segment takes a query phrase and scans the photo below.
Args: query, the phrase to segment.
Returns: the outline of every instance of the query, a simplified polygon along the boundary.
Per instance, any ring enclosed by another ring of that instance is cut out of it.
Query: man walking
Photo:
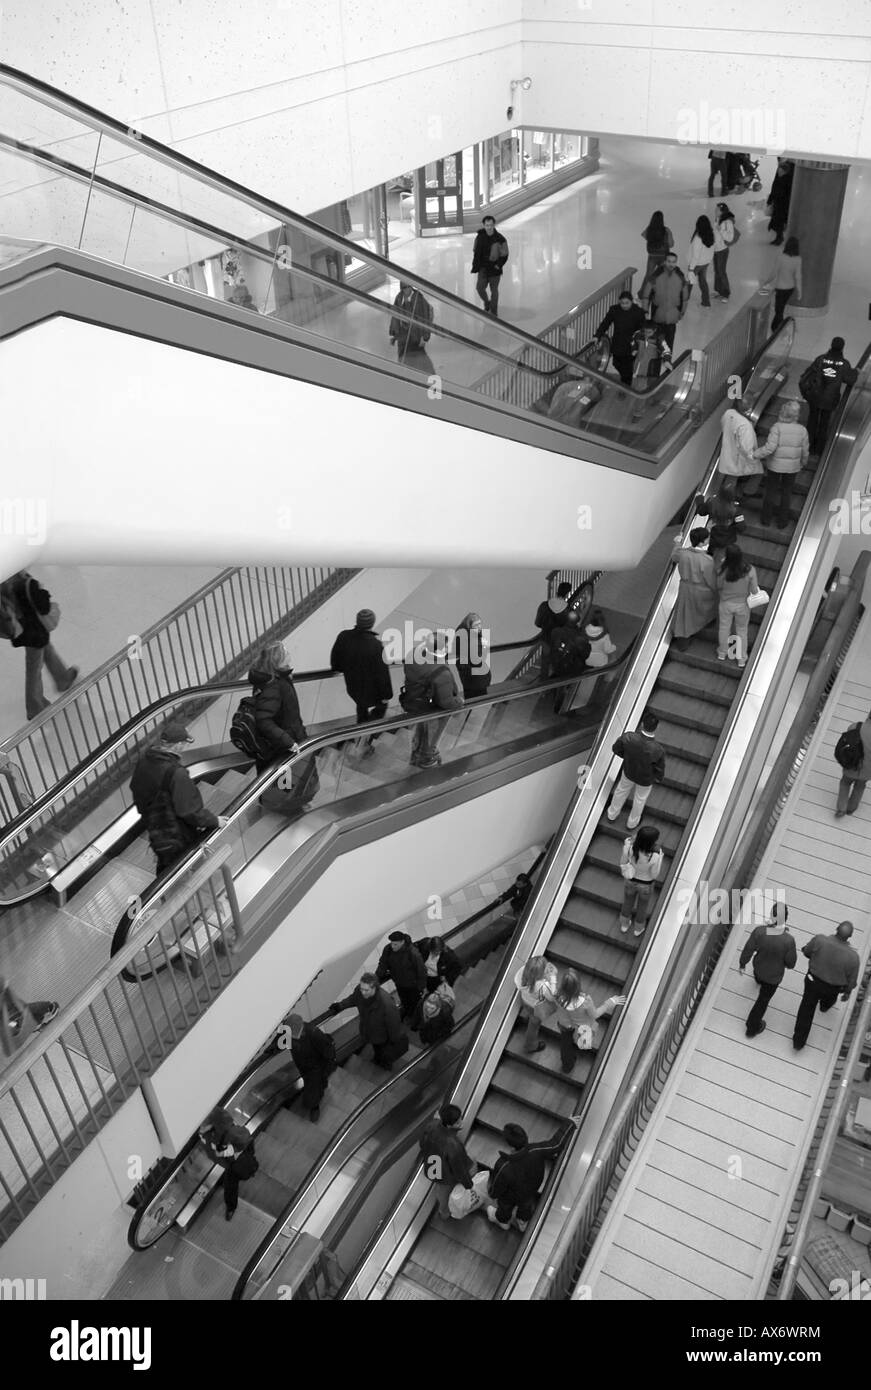
[[[380,637],[374,630],[375,614],[371,609],[362,609],[356,615],[355,628],[341,631],[333,646],[330,657],[330,667],[344,676],[346,691],[355,705],[357,724],[383,719],[393,694],[389,670],[384,659],[384,651]],[[374,753],[375,735],[363,741],[363,757]]]
[[[649,283],[648,294],[649,317],[659,328],[667,344],[669,352],[673,352],[677,324],[684,316],[690,292],[690,288],[685,277],[678,267],[677,253],[669,252],[664,263],[654,273]]]
[[[627,824],[630,831],[638,826],[653,785],[663,781],[665,773],[665,757],[663,749],[654,736],[659,720],[651,713],[647,712],[642,717],[639,730],[626,732],[615,741],[612,751],[624,760],[623,765],[606,814],[609,821],[616,821],[628,796],[633,793],[633,804]]]
[[[847,944],[853,932],[853,923],[842,920],[833,936],[815,935],[803,948],[803,954],[808,958],[809,966],[805,979],[803,997],[795,1019],[793,1041],[794,1050],[799,1051],[805,1046],[818,1004],[822,1013],[826,1013],[833,1007],[839,995],[846,1002],[858,982],[859,957],[856,951]]]
[[[496,231],[495,219],[491,216],[486,216],[474,242],[471,273],[477,275],[476,290],[486,312],[498,317],[499,287],[504,266],[509,254],[507,239]]]
[[[862,800],[867,782],[871,776],[871,714],[869,718],[858,724],[851,726],[849,732],[854,735],[854,748],[855,756],[848,765],[841,764],[841,779],[839,784],[835,817],[839,819],[846,815],[854,814]]]
[[[797,953],[795,940],[787,929],[788,909],[785,903],[777,902],[768,922],[754,928],[743,948],[739,960],[740,973],[744,974],[747,966],[752,959],[754,977],[760,991],[746,1021],[746,1036],[751,1039],[765,1030],[764,1014],[786,971],[795,967],[797,962]]]
[[[612,360],[623,385],[632,384],[636,346],[636,336],[643,328],[646,321],[643,309],[634,303],[631,291],[625,290],[619,294],[618,304],[610,309],[596,330],[596,338],[601,340],[610,335]]]

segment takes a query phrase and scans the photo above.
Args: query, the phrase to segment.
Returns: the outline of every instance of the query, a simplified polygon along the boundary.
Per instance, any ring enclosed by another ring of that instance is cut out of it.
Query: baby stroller
[[[741,153],[734,156],[735,162],[735,169],[734,184],[728,191],[739,195],[747,191],[754,192],[761,191],[762,183],[758,173],[759,160],[753,160],[748,153]]]

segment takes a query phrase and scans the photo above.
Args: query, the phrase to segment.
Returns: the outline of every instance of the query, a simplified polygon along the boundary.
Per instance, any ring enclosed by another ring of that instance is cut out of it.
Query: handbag
[[[756,593],[748,595],[746,602],[748,607],[751,611],[765,606],[769,603],[770,599],[768,592],[760,588]]]
[[[575,1031],[574,1040],[579,1050],[584,1051],[589,1051],[593,1049],[594,1045],[594,1030],[591,1024],[580,1024]]]
[[[46,631],[50,633],[56,629],[60,620],[60,610],[57,602],[51,601],[49,610],[47,614],[40,614],[36,608],[28,587],[28,600],[36,616]],[[36,582],[31,578],[30,583],[32,584]]]

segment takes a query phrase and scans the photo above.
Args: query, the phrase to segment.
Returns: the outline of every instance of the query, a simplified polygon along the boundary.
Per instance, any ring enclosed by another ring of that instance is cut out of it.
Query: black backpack
[[[259,1170],[259,1164],[254,1151],[254,1145],[253,1140],[233,1162],[233,1171],[240,1180],[246,1180],[252,1178]]]
[[[267,762],[273,757],[273,750],[263,742],[257,727],[256,714],[256,695],[243,697],[232,719],[229,733],[230,741],[242,752],[256,761]]]
[[[863,760],[864,753],[859,724],[855,724],[842,733],[837,741],[834,752],[834,757],[839,764],[846,769],[855,769]]]
[[[805,400],[812,403],[813,399],[820,393],[824,384],[823,372],[820,360],[817,359],[807,367],[799,379],[798,386],[800,393]]]
[[[19,611],[11,592],[4,587],[0,592],[0,638],[11,641],[20,636],[23,629]]]

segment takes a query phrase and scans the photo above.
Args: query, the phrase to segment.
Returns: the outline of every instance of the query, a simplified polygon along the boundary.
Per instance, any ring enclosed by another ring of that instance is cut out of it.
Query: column
[[[822,316],[828,309],[830,288],[850,165],[810,160],[796,160],[786,235],[798,237],[802,266],[802,297],[789,303],[787,313],[796,317]]]

